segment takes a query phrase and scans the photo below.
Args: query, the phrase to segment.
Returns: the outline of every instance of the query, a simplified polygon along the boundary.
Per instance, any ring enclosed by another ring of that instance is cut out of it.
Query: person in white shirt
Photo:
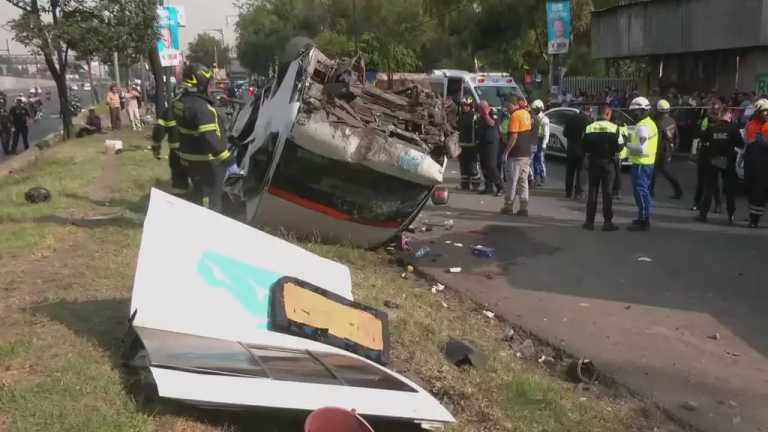
[[[532,173],[534,183],[537,187],[544,185],[546,177],[545,152],[547,147],[550,135],[550,121],[544,112],[545,108],[543,101],[537,100],[532,103],[531,108],[532,112],[538,119],[539,128],[537,132],[538,138],[538,145],[536,151],[532,157],[532,164],[533,168]]]

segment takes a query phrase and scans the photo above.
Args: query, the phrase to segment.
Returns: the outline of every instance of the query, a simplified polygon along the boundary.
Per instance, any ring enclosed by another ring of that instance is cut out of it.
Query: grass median
[[[258,415],[226,415],[138,403],[119,367],[120,337],[125,329],[130,294],[143,217],[150,187],[167,187],[167,162],[154,160],[146,150],[147,140],[141,133],[123,133],[126,152],[116,156],[104,154],[104,135],[73,141],[54,148],[16,177],[0,179],[0,198],[9,204],[0,209],[0,255],[4,258],[0,279],[4,294],[0,301],[0,431],[126,431],[301,430],[266,426]],[[432,293],[428,282],[411,275],[406,280],[387,254],[340,246],[302,243],[311,251],[351,267],[355,299],[390,313],[393,368],[414,379],[446,404],[458,419],[454,431],[650,431],[667,421],[650,405],[619,392],[603,391],[582,394],[535,362],[521,361],[503,340],[507,326],[482,314],[475,304],[451,292]],[[450,337],[471,339],[490,359],[484,368],[457,368],[445,361],[440,350]],[[35,205],[24,202],[23,193],[31,186],[46,186],[54,197],[50,203]]]

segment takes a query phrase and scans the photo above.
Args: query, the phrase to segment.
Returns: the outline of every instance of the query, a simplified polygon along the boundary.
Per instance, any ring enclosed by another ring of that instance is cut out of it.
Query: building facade
[[[681,91],[713,91],[722,94],[738,91],[755,91],[768,94],[768,0],[645,0],[625,3],[619,6],[592,12],[592,55],[604,59],[641,57],[647,58],[651,71],[651,85],[662,90],[674,87]]]

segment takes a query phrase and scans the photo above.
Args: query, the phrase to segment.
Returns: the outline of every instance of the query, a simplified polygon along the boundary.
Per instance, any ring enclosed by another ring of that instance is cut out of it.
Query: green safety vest
[[[585,133],[601,133],[601,132],[618,134],[620,130],[619,126],[609,121],[602,120],[596,121],[587,126]]]
[[[623,142],[626,143],[626,142],[629,138],[629,131],[627,126],[625,125],[621,125],[623,126],[619,126],[619,131],[622,137]],[[618,157],[620,161],[626,159],[628,156],[628,148],[625,146],[619,153]]]
[[[644,126],[649,130],[650,135],[646,144],[646,154],[639,155],[631,154],[631,160],[632,164],[639,165],[654,165],[656,160],[656,155],[658,148],[659,135],[657,127],[653,119],[647,117],[637,123],[636,128],[631,140],[633,147],[639,145],[638,134],[639,128]]]

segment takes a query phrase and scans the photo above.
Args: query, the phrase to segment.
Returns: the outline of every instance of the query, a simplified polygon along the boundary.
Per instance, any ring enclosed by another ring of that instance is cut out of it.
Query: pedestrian
[[[533,168],[533,178],[535,186],[541,186],[545,184],[547,172],[546,171],[545,154],[550,135],[550,121],[544,112],[545,107],[543,101],[537,100],[532,103],[531,108],[538,121],[538,140],[536,150],[533,156],[532,162]]]
[[[96,112],[94,108],[90,108],[87,115],[84,126],[77,132],[76,136],[79,138],[99,133],[102,133],[102,124],[100,116]]]
[[[737,156],[736,149],[745,147],[737,124],[732,122],[727,108],[721,106],[716,114],[718,118],[709,124],[707,129],[701,137],[701,149],[698,154],[701,165],[705,167],[701,181],[703,186],[702,199],[699,206],[700,212],[696,219],[701,222],[707,222],[707,218],[712,202],[713,196],[718,188],[718,178],[722,178],[725,193],[729,224],[734,224],[735,202],[735,194],[737,185],[736,162]]]
[[[655,167],[651,185],[651,195],[653,198],[655,191],[656,177],[660,172],[675,190],[670,199],[681,199],[683,192],[682,188],[678,180],[671,171],[669,165],[671,161],[673,153],[679,143],[679,138],[676,123],[670,114],[671,106],[667,100],[661,99],[657,104],[657,116],[655,119],[656,125],[659,132],[659,148],[657,153]]]
[[[583,180],[582,175],[584,166],[584,152],[582,142],[586,127],[592,122],[583,106],[579,113],[571,116],[566,122],[563,130],[563,134],[567,142],[566,157],[567,155],[566,168],[565,191],[566,198],[579,200],[583,199]]]
[[[499,133],[496,120],[487,101],[482,100],[479,105],[479,129],[479,138],[478,142],[481,166],[485,183],[485,189],[479,192],[483,194],[501,196],[503,189],[497,164],[499,149]]]
[[[110,87],[106,97],[106,103],[109,109],[110,115],[110,123],[112,130],[117,131],[121,129],[121,97],[120,93],[116,84],[112,84]]]
[[[459,140],[461,151],[459,157],[461,181],[460,182],[460,189],[467,191],[478,191],[482,180],[479,170],[479,159],[476,136],[477,118],[473,105],[473,99],[467,98],[462,103],[458,118]]]
[[[760,99],[755,103],[756,111],[747,126],[746,138],[747,142],[745,153],[745,177],[749,190],[749,203],[750,207],[749,228],[757,228],[765,211],[765,206],[768,195],[768,100]],[[755,129],[759,124],[760,132],[756,134]]]
[[[143,126],[142,121],[140,114],[139,108],[141,99],[141,94],[138,89],[134,86],[128,91],[126,96],[127,100],[127,108],[129,120],[134,131],[138,131],[143,130]]]
[[[697,170],[697,181],[693,204],[690,211],[699,211],[704,189],[703,180],[706,176],[709,169],[709,163],[701,158],[697,149],[697,156],[696,160]],[[700,128],[697,134],[697,138],[699,142],[699,146],[704,135],[710,124],[716,123],[724,106],[721,100],[717,99],[713,99],[712,104],[703,119],[699,122]],[[715,208],[713,213],[717,214],[721,213],[722,205],[722,197],[719,185],[719,176],[714,179],[717,183],[715,187],[714,194]]]
[[[221,213],[224,209],[224,182],[228,167],[234,164],[233,157],[223,136],[221,124],[212,100],[207,96],[208,86],[214,72],[210,68],[194,63],[185,67],[183,74],[184,87],[178,100],[173,103],[173,113],[180,139],[179,155],[181,164],[185,166],[192,184],[192,189],[188,195],[190,201],[203,206],[207,197],[209,209]]]
[[[2,146],[3,152],[5,155],[9,155],[11,150],[12,122],[9,113],[4,104],[0,104],[0,143]]]
[[[602,104],[598,112],[598,120],[587,126],[583,141],[584,150],[588,157],[588,190],[586,218],[583,228],[590,231],[594,230],[594,224],[597,208],[598,194],[602,192],[603,219],[604,217],[603,231],[611,232],[619,229],[612,223],[613,215],[612,205],[613,199],[612,193],[615,175],[618,175],[615,161],[624,146],[623,138],[619,126],[611,122],[613,111],[609,104]]]
[[[650,231],[651,204],[650,185],[653,175],[659,138],[656,125],[651,116],[651,105],[646,97],[637,97],[630,104],[629,111],[633,118],[637,121],[635,130],[628,144],[629,153],[632,164],[632,183],[635,200],[638,210],[638,217],[629,228],[630,231]]]
[[[501,210],[502,214],[522,216],[528,216],[529,191],[529,178],[532,149],[538,138],[538,121],[532,117],[521,97],[513,96],[507,101],[507,110],[510,116],[508,141],[504,150],[503,159],[505,163],[505,181],[504,185],[505,197],[505,203]],[[516,198],[519,202],[519,209],[515,214],[514,207]]]
[[[29,147],[28,135],[29,131],[28,125],[32,115],[21,98],[17,98],[16,103],[9,111],[9,115],[14,129],[11,153],[16,154],[20,136],[23,140],[23,144],[26,151]]]

